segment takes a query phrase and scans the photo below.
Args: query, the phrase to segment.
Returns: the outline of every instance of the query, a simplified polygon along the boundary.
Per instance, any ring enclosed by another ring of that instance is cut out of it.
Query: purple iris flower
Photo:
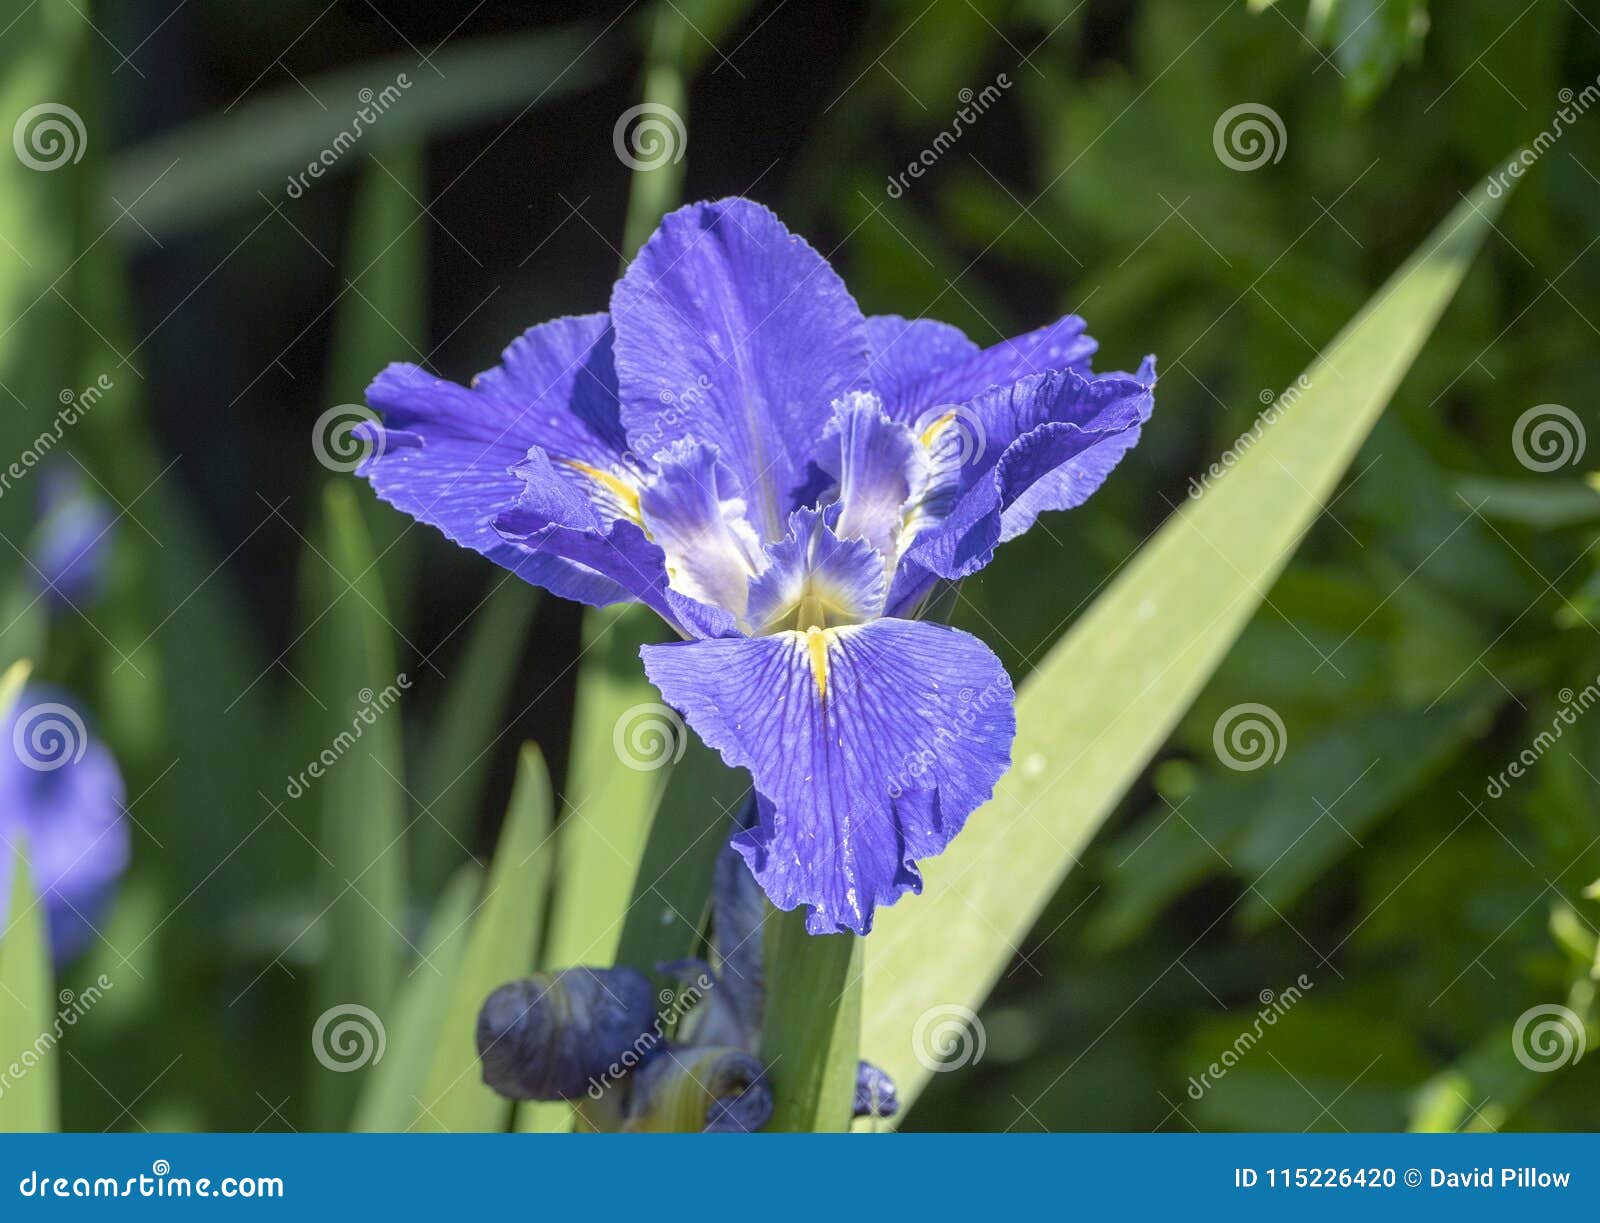
[[[111,752],[88,735],[81,716],[62,693],[44,687],[28,687],[22,693],[0,729],[0,914],[8,913],[15,852],[20,848],[26,855],[33,888],[40,897],[47,919],[52,951],[58,963],[74,956],[89,943],[116,881],[127,866],[130,838],[123,810],[124,786]]]
[[[1153,408],[1154,359],[1134,374],[1092,375],[1094,344],[1075,315],[984,350],[947,323],[863,314],[829,263],[763,206],[737,199],[691,205],[668,215],[613,290],[609,313],[565,318],[530,329],[467,389],[404,363],[388,366],[367,392],[385,422],[367,433],[373,450],[361,469],[383,499],[543,588],[595,606],[635,599],[654,609],[684,640],[644,647],[644,669],[665,697],[730,765],[749,769],[761,801],[757,824],[734,842],[776,907],[807,906],[811,932],[869,931],[874,909],[922,886],[917,860],[940,854],[1007,769],[1015,730],[1012,685],[996,656],[971,634],[915,618],[934,585],[974,574],[1043,512],[1082,504],[1136,441]]]

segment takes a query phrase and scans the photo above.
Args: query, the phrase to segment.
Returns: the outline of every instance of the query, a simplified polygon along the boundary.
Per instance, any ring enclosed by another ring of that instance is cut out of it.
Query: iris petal
[[[785,540],[768,547],[766,570],[750,583],[747,621],[758,633],[785,629],[829,628],[863,621],[881,615],[886,591],[886,572],[882,555],[864,540],[843,540],[830,525],[830,516],[812,508],[795,511]]]
[[[1148,360],[1138,377],[1116,376],[1091,380],[1071,371],[1028,377],[1007,388],[993,388],[969,405],[989,438],[986,453],[975,456],[961,472],[960,489],[946,517],[912,543],[891,586],[888,607],[892,613],[910,605],[933,576],[954,580],[977,571],[990,562],[999,543],[1023,533],[1043,511],[1073,508],[1092,494],[1136,441],[1153,408],[1154,367]]]
[[[474,390],[440,379],[411,364],[392,364],[368,387],[367,400],[384,414],[384,425],[371,429],[378,446],[359,470],[383,500],[535,584],[576,601],[602,606],[629,597],[616,583],[559,557],[534,553],[503,538],[492,525],[497,512],[517,499],[524,481],[512,471],[535,445],[598,471],[626,471],[611,359],[608,321],[604,314],[561,319],[531,329],[505,350],[503,367],[480,376]],[[576,487],[606,491],[581,476],[576,465],[567,470]]]
[[[646,604],[686,636],[715,635],[733,631],[734,621],[727,612],[704,604],[669,588],[665,554],[636,523],[622,518],[607,523],[595,506],[558,473],[548,456],[535,447],[515,470],[524,483],[514,504],[495,518],[495,530],[509,542],[596,574],[616,585],[625,595]]]
[[[726,609],[735,617],[744,616],[750,581],[762,565],[761,543],[745,518],[745,501],[731,490],[733,480],[711,446],[682,439],[656,458],[657,472],[646,482],[639,501],[643,523],[652,540],[662,548],[673,588],[702,602]]]
[[[867,334],[859,308],[827,261],[765,208],[742,199],[692,205],[668,215],[618,283],[611,299],[623,420],[635,453],[647,457],[685,437],[713,443],[732,471],[756,529],[769,541],[780,538],[807,475],[807,465],[827,424],[827,406],[848,391],[866,388]]]
[[[953,325],[929,319],[908,319],[895,315],[868,316],[866,322],[871,354],[870,376],[872,387],[892,416],[908,423],[925,404],[920,403],[917,387],[934,374],[978,355],[980,348]]]
[[[922,886],[915,860],[940,853],[974,809],[987,799],[1007,766],[1015,728],[1011,684],[999,662],[982,642],[958,630],[928,623],[882,620],[822,633],[826,685],[818,685],[814,639],[799,633],[646,646],[642,652],[648,676],[730,766],[749,768],[762,801],[758,826],[734,841],[775,906],[808,905],[807,928],[814,933],[870,929],[874,908]]]
[[[876,396],[861,394],[846,397],[835,405],[834,423],[823,449],[822,465],[837,473],[840,511],[835,529],[840,538],[865,540],[889,562],[897,559],[904,522],[902,509],[926,481],[928,465],[927,450],[905,424],[889,419]]]
[[[894,418],[915,422],[936,408],[965,404],[992,387],[1006,386],[1026,376],[1071,368],[1087,375],[1090,360],[1098,344],[1085,334],[1084,319],[1070,314],[1049,325],[999,343],[953,362],[942,359],[951,349],[948,337],[940,347],[930,342],[932,334],[923,329],[901,342],[914,342],[919,350],[938,362],[919,378],[900,374],[893,398],[883,396]]]

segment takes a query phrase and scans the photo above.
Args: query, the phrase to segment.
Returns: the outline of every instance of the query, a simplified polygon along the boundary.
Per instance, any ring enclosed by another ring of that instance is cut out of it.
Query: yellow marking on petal
[[[633,520],[637,522],[641,520],[639,491],[618,477],[577,459],[563,458],[557,461],[585,475],[616,497]]]
[[[814,679],[817,685],[819,698],[826,699],[828,676],[828,636],[825,630],[813,627],[806,630],[806,645]]]
[[[926,447],[931,447],[937,438],[957,417],[957,411],[953,409],[936,418],[920,434],[919,441]]]

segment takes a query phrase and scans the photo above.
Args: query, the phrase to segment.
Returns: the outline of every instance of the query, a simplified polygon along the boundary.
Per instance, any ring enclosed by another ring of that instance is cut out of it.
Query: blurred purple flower
[[[995,655],[972,635],[915,618],[934,585],[975,573],[1043,512],[1080,505],[1135,443],[1153,408],[1154,360],[1134,374],[1091,375],[1093,344],[1075,315],[984,350],[947,323],[863,314],[827,261],[762,206],[738,199],[688,206],[668,216],[613,290],[610,313],[564,318],[530,329],[467,389],[408,364],[389,365],[367,391],[385,423],[365,428],[373,452],[360,469],[383,499],[536,584],[591,605],[637,600],[656,610],[685,640],[643,649],[647,675],[730,766],[749,768],[761,800],[757,824],[734,843],[778,908],[806,905],[811,932],[869,931],[875,907],[922,888],[917,860],[940,854],[1007,769],[1015,729],[1011,683]]]
[[[92,601],[103,588],[115,519],[105,501],[93,494],[84,480],[75,472],[58,463],[41,471],[37,522],[31,539],[30,556],[34,578],[55,605],[80,605]]]
[[[37,686],[24,689],[0,730],[0,914],[8,913],[15,852],[21,847],[26,854],[32,884],[46,911],[52,951],[58,962],[79,953],[91,939],[115,884],[127,865],[130,839],[123,809],[124,787],[117,765],[107,749],[88,736],[82,717],[60,692]]]

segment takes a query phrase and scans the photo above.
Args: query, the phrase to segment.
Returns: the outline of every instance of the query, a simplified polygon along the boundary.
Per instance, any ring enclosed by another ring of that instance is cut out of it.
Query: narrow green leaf
[[[374,150],[364,160],[342,260],[340,289],[333,319],[333,342],[325,406],[364,404],[366,386],[379,371],[394,359],[426,363],[427,239],[430,227],[423,222],[425,186],[421,145],[411,140],[391,149]],[[409,624],[417,534],[409,530],[411,521],[370,495],[360,499],[397,625]]]
[[[672,770],[654,817],[625,913],[615,962],[649,972],[656,965],[690,955],[703,928],[716,859],[729,837],[732,813],[750,790],[745,772],[729,769],[716,754],[691,738],[683,758]]]
[[[547,969],[612,962],[666,770],[685,750],[689,735],[678,715],[661,703],[658,693],[645,677],[638,653],[643,643],[658,640],[668,632],[655,613],[634,605],[586,612],[570,762],[558,837],[559,877],[549,943],[541,963]]]
[[[58,1038],[48,944],[42,904],[37,901],[30,880],[24,839],[14,836],[9,854],[9,895],[5,929],[0,935],[0,1048],[7,1056],[20,1059],[25,1051],[35,1060],[24,1074],[11,1078],[0,1097],[0,1132],[53,1132],[59,1125],[57,1098],[58,1072],[54,1042]]]
[[[775,1112],[766,1129],[773,1132],[843,1132],[850,1126],[862,1022],[861,1007],[863,940],[851,934],[813,936],[806,934],[803,908],[785,912],[769,910],[764,932],[767,984],[761,1056],[773,1084]]]
[[[553,803],[549,778],[540,752],[532,744],[523,747],[518,774],[481,905],[472,924],[465,958],[438,1035],[416,1128],[424,1131],[473,1132],[505,1130],[510,1117],[510,1105],[481,1082],[475,1039],[478,1012],[487,997],[497,986],[530,973],[535,965],[553,857],[551,838]]]
[[[314,629],[315,666],[308,685],[327,711],[318,760],[320,775],[306,776],[321,809],[319,846],[324,868],[330,953],[324,963],[317,992],[319,1012],[358,1005],[382,1016],[393,1000],[404,954],[406,797],[403,780],[400,703],[411,680],[396,670],[392,633],[370,543],[350,484],[331,484],[325,494],[323,539],[314,558],[322,617]],[[321,1073],[315,1075],[322,1124],[342,1124],[353,1101],[360,1075]]]
[[[605,77],[610,54],[589,27],[571,27],[525,35],[451,44],[432,57],[432,69],[407,54],[382,58],[261,94],[130,150],[111,165],[103,225],[118,219],[111,197],[139,200],[140,225],[157,240],[204,223],[236,206],[259,206],[263,184],[275,199],[289,194],[291,177],[301,175],[330,148],[350,149],[299,188],[301,194],[317,189],[320,180],[361,163],[357,154],[464,128],[518,106],[552,102]],[[364,107],[372,118],[358,118]]]
[[[412,841],[413,872],[419,895],[432,895],[446,869],[466,855],[473,842],[473,828],[495,744],[500,734],[506,699],[518,672],[511,662],[520,655],[537,603],[537,591],[514,577],[505,577],[475,615],[467,644],[451,675],[446,695],[421,750],[416,796],[429,813],[416,824]]]
[[[359,1132],[394,1132],[404,1130],[412,1123],[422,1096],[438,1039],[467,948],[471,917],[483,883],[483,871],[470,862],[458,869],[444,888],[421,944],[422,952],[408,979],[401,984],[387,1027],[387,1050],[382,1060],[374,1063],[363,1087],[350,1128]]]
[[[980,1004],[1070,866],[1205,684],[1306,532],[1404,375],[1469,266],[1498,206],[1482,186],[1459,206],[1310,368],[1297,405],[1267,428],[1234,468],[1166,524],[1020,688],[1013,768],[948,852],[928,865],[926,892],[883,913],[874,936],[866,993],[865,1054],[892,1074],[908,1106],[928,1080],[927,1051],[913,1048],[918,1020],[939,1008],[972,1009]]]

